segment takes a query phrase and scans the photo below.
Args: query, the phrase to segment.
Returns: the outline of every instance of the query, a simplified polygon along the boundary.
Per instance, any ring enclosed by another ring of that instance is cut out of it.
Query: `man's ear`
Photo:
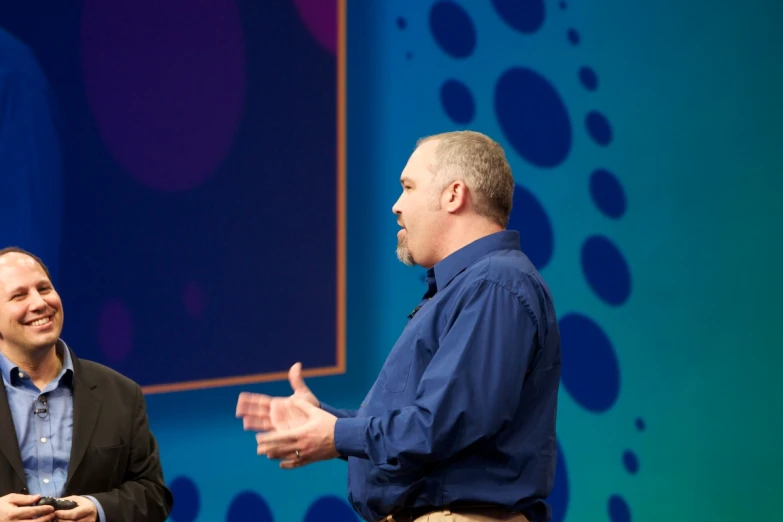
[[[455,180],[448,186],[447,186],[442,195],[442,207],[449,212],[453,213],[461,210],[467,205],[469,196],[467,188],[463,180]]]

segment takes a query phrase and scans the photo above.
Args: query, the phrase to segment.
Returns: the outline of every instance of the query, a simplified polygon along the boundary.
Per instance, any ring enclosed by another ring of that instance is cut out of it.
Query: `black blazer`
[[[109,522],[165,522],[173,506],[173,496],[164,481],[156,441],[149,428],[144,397],[138,384],[107,367],[87,360],[80,360],[71,352],[74,369],[73,392],[73,439],[64,496],[77,495],[91,495],[101,503]],[[27,484],[5,387],[0,384],[0,497],[10,493],[27,493]]]

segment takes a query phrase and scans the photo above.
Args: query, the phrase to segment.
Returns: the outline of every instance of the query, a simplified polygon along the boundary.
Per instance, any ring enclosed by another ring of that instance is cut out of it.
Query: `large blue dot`
[[[589,183],[590,194],[597,207],[607,216],[611,218],[618,218],[622,216],[626,209],[626,200],[624,191],[618,180],[612,173],[605,169],[596,169],[591,175]]]
[[[608,503],[608,511],[611,522],[631,522],[631,515],[629,507],[623,498],[617,495],[610,496]]]
[[[519,231],[522,249],[537,269],[541,270],[548,264],[552,257],[554,245],[553,231],[549,217],[536,197],[529,191],[519,184],[515,184],[512,211],[509,220],[508,228]]]
[[[612,407],[619,395],[620,389],[620,370],[615,351],[609,338],[599,326],[589,318],[581,314],[573,313],[560,318],[559,325],[561,340],[562,357],[561,380],[566,390],[576,403],[587,410],[596,413],[604,412]]]
[[[631,291],[631,277],[629,268],[625,259],[618,249],[608,238],[601,236],[591,236],[583,244],[581,254],[581,262],[583,271],[590,286],[597,296],[607,303],[613,305],[622,305],[628,298]]]
[[[587,90],[592,91],[596,91],[598,83],[598,79],[596,74],[592,68],[586,67],[582,67],[579,71],[579,78],[582,84]]]
[[[226,522],[274,522],[274,518],[270,509],[267,503],[261,496],[254,492],[250,491],[244,491],[235,496],[230,505],[226,518]]]
[[[591,111],[587,116],[585,120],[586,127],[590,135],[596,143],[602,146],[608,145],[612,140],[612,129],[608,121],[604,115],[596,111]]]
[[[442,84],[440,91],[440,95],[441,103],[445,112],[455,123],[462,124],[469,123],[473,119],[475,112],[475,105],[473,97],[467,86],[461,82],[453,79],[449,79]]]
[[[525,160],[538,167],[555,167],[566,159],[571,148],[572,138],[571,123],[565,105],[560,96],[550,82],[533,70],[526,68],[510,68],[500,77],[495,88],[494,107],[497,119],[504,134],[513,147]]]
[[[569,29],[567,33],[568,40],[574,45],[578,45],[580,41],[580,37],[579,33],[575,30],[573,29]]]
[[[440,0],[435,3],[430,10],[429,23],[431,32],[436,41],[444,52],[456,58],[465,58],[472,54],[476,45],[476,31],[472,20],[466,11],[458,4],[450,1]]]
[[[175,522],[192,522],[197,519],[200,509],[200,495],[196,485],[193,480],[185,476],[179,476],[169,484],[169,488],[176,501],[173,506],[170,516],[171,520]]]
[[[569,485],[568,476],[564,453],[558,441],[557,446],[557,462],[553,489],[547,500],[550,505],[552,512],[551,522],[561,522],[565,520],[569,498]]]
[[[628,450],[623,453],[623,463],[626,470],[631,474],[636,474],[639,469],[639,462],[637,457],[632,451]]]
[[[318,499],[311,504],[304,518],[304,522],[357,522],[358,518],[354,510],[342,499],[335,496],[325,496]]]
[[[510,27],[520,32],[529,34],[537,31],[543,24],[545,17],[545,4],[543,0],[492,0],[492,4],[499,15]]]

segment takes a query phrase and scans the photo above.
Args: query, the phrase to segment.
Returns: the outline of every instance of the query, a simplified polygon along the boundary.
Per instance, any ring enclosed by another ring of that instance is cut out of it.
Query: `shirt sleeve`
[[[440,339],[439,348],[424,373],[418,386],[415,401],[411,406],[389,411],[378,417],[338,418],[335,428],[335,447],[341,455],[368,459],[379,468],[390,472],[418,467],[450,457],[479,440],[496,434],[514,415],[518,406],[526,372],[533,350],[537,329],[535,320],[520,296],[492,281],[479,281],[467,289],[458,301],[448,320],[449,324]]]
[[[339,418],[354,418],[357,414],[357,410],[338,409],[324,403],[321,403],[320,406],[323,410]]]
[[[98,515],[97,522],[107,522],[104,511],[99,501],[93,497],[85,495],[84,498],[86,498],[93,502],[97,509]]]

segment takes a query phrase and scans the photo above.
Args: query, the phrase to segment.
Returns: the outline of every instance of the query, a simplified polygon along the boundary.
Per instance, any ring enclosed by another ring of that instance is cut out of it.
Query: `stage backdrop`
[[[561,322],[564,362],[558,423],[559,461],[552,502],[555,522],[775,519],[783,456],[777,369],[783,362],[775,324],[782,284],[772,271],[779,265],[783,154],[783,72],[781,67],[783,7],[771,2],[622,2],[618,0],[350,1],[289,0],[274,2],[202,0],[194,2],[71,2],[48,6],[19,3],[0,11],[0,26],[30,47],[59,104],[63,154],[62,187],[46,204],[28,203],[27,214],[51,216],[25,239],[18,234],[30,222],[3,219],[0,234],[34,246],[44,233],[68,315],[64,336],[79,354],[105,362],[146,385],[147,399],[168,482],[177,495],[172,521],[334,522],[356,520],[346,502],[346,464],[335,460],[287,473],[255,453],[254,439],[233,416],[240,390],[288,394],[285,381],[212,387],[242,379],[273,379],[296,359],[325,376],[309,379],[319,398],[342,408],[359,405],[424,288],[421,270],[404,267],[394,257],[398,176],[419,136],[466,127],[489,133],[506,147],[517,183],[511,227],[521,230],[524,248],[550,283]],[[347,185],[343,184],[341,124],[343,85],[347,88]],[[3,183],[24,188],[31,171],[13,174],[2,164]],[[343,289],[347,289],[346,365],[341,352]],[[55,188],[60,175],[55,166],[45,170]],[[51,139],[30,147],[57,152]],[[347,221],[343,219],[343,188],[347,196]]]

